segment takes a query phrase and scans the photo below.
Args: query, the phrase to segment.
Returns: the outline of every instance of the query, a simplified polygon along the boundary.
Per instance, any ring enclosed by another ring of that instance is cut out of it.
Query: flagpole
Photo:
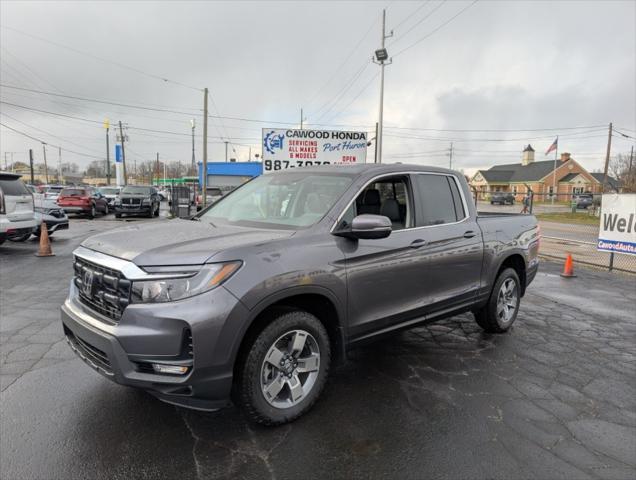
[[[558,151],[558,135],[556,138],[556,144],[554,160],[553,169],[553,194],[551,197],[551,204],[554,205],[554,198],[557,193],[556,184],[556,175]]]

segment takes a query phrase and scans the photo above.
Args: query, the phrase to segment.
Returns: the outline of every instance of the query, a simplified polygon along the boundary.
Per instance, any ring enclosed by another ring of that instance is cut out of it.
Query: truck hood
[[[133,225],[92,236],[85,240],[82,244],[86,248],[109,255],[131,261],[139,266],[178,265],[188,265],[203,264],[221,250],[291,237],[296,232],[285,230],[269,230],[231,226],[213,226],[206,222],[176,219],[171,221],[149,224]]]

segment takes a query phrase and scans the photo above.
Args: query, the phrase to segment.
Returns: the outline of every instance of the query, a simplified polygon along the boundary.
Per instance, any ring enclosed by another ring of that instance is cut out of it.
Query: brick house
[[[579,193],[602,193],[603,174],[589,172],[571,157],[570,153],[562,153],[560,157],[556,162],[556,170],[554,160],[534,161],[535,150],[529,145],[523,150],[521,163],[498,165],[494,166],[487,170],[478,170],[469,182],[476,191],[480,200],[488,200],[490,192],[500,191],[514,193],[517,200],[521,200],[529,187],[542,198],[549,198],[554,190],[554,178],[556,175],[556,191],[559,200],[564,201]],[[608,176],[608,183],[617,186],[617,181]]]

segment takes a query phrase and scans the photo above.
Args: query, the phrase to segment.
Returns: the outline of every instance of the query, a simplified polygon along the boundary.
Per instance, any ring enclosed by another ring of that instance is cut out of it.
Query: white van
[[[36,225],[34,214],[34,202],[32,194],[21,180],[20,175],[4,172],[0,172],[0,245],[8,238],[19,237],[31,232]]]

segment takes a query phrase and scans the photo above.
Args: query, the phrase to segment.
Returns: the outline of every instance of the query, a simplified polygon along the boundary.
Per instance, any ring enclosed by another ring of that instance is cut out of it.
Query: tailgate
[[[15,196],[11,195],[5,195],[4,198],[6,214],[8,219],[13,222],[18,221],[30,220],[33,219],[34,212],[33,197],[29,194],[19,195]]]

